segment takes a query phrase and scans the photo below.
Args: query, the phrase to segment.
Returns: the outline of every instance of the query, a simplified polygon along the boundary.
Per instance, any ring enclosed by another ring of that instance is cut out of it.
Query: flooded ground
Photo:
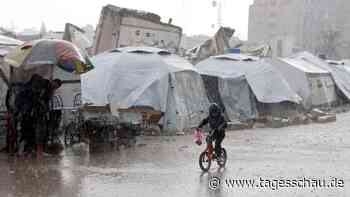
[[[277,129],[258,129],[228,132],[223,144],[228,152],[228,160],[226,169],[218,169],[216,164],[209,173],[202,173],[198,165],[198,157],[204,146],[197,146],[192,141],[192,136],[170,137],[145,137],[139,140],[134,147],[117,151],[94,154],[88,154],[83,146],[66,150],[61,157],[46,158],[41,161],[29,159],[10,157],[4,154],[0,155],[0,192],[2,197],[110,197],[126,196],[135,197],[158,197],[220,196],[224,197],[241,196],[350,196],[350,113],[338,115],[338,122],[326,124],[315,124]],[[306,179],[310,178],[331,180],[337,178],[337,182],[344,181],[344,186],[322,188],[302,187],[295,187],[291,188],[281,187],[277,188],[272,185],[264,187],[234,188],[226,183],[238,179],[254,179],[256,183],[261,178],[265,180]],[[221,185],[213,189],[213,182],[210,189],[208,183],[213,177],[221,179]]]

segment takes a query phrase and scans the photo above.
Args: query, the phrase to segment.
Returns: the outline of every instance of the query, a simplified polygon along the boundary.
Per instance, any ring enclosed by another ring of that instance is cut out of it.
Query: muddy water
[[[108,197],[129,196],[133,197],[196,196],[300,196],[350,196],[350,131],[349,127],[350,113],[340,115],[336,123],[299,126],[277,129],[259,129],[229,132],[223,144],[228,153],[227,169],[218,169],[215,164],[209,173],[202,173],[198,166],[198,156],[204,147],[195,145],[192,141],[191,136],[171,137],[159,137],[139,139],[137,144],[130,148],[123,148],[119,151],[111,151],[89,154],[86,147],[80,146],[68,149],[60,157],[51,157],[41,160],[11,157],[0,155],[0,197]],[[269,179],[294,179],[306,177],[324,178],[336,177],[345,180],[345,186],[341,188],[280,188],[276,190],[269,188],[230,188],[224,184],[227,179],[257,179],[262,178]],[[221,179],[221,185],[215,190],[210,190],[208,182],[213,176]]]

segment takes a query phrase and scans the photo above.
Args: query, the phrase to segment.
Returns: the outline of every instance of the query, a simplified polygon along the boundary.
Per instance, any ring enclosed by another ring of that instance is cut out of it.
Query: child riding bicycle
[[[215,140],[215,151],[216,155],[220,155],[221,153],[221,148],[222,150],[221,144],[225,137],[225,130],[227,126],[227,122],[222,114],[222,111],[220,107],[216,103],[212,103],[209,108],[209,116],[201,121],[201,122],[197,128],[201,128],[205,125],[209,123],[209,124],[211,131],[207,137],[207,143],[211,143]]]

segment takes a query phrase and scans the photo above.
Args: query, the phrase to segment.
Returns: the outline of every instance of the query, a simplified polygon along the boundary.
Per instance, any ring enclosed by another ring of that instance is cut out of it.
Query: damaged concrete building
[[[350,48],[350,22],[348,19],[350,15],[350,0],[259,0],[255,0],[250,7],[249,22],[249,31],[248,36],[249,42],[264,42],[270,44],[272,48],[273,56],[287,56],[293,53],[306,50],[316,54],[323,54],[330,58],[340,59],[341,58],[349,58]]]
[[[147,12],[122,8],[111,5],[106,5],[102,10],[98,26],[97,25],[95,40],[92,53],[97,54],[114,48],[130,46],[151,46],[170,50],[172,52],[177,52],[181,41],[182,31],[180,27],[171,24],[173,19],[169,19],[168,23],[161,22],[161,17],[155,14]]]

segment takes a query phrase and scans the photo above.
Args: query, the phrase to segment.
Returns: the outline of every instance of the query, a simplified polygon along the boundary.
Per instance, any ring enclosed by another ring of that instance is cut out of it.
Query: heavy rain
[[[299,0],[251,0],[247,1],[209,0],[147,0],[131,0],[53,1],[23,2],[15,0],[1,3],[0,21],[0,197],[107,197],[124,196],[128,197],[193,196],[199,197],[264,196],[350,196],[350,134],[348,125],[350,118],[350,45],[348,13],[350,3],[345,0],[321,0],[315,1]]]

